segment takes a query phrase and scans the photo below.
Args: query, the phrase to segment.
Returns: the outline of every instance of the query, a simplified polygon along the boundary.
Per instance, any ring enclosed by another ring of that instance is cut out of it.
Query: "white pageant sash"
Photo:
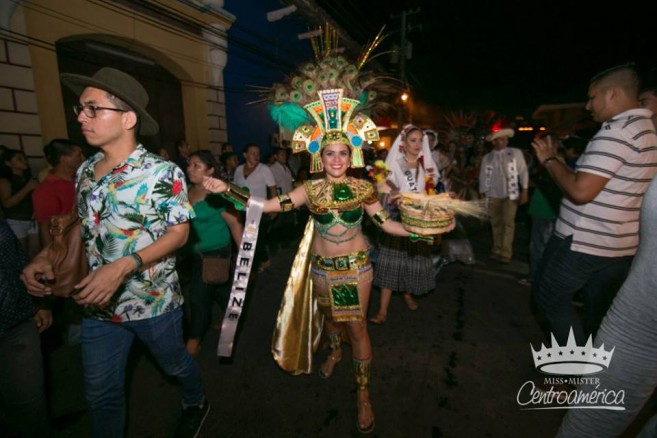
[[[238,252],[231,292],[222,324],[221,332],[216,354],[221,357],[231,357],[235,335],[244,304],[250,275],[254,259],[259,227],[263,209],[264,200],[252,196],[249,200],[246,212],[246,222],[243,233],[240,247]]]
[[[484,192],[485,200],[485,208],[488,215],[490,216],[490,207],[489,203],[491,186],[491,182],[493,170],[493,164],[488,164],[485,168]]]
[[[519,196],[518,175],[516,160],[515,157],[510,163],[509,161],[507,165],[508,175],[507,188],[508,196],[510,200],[517,200]]]

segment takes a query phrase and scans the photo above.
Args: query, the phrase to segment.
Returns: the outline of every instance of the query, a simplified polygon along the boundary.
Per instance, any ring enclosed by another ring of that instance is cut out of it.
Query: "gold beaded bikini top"
[[[362,203],[369,204],[377,201],[376,192],[372,184],[367,181],[350,178],[345,180],[334,182],[324,179],[307,181],[305,186],[310,203],[309,209],[312,215],[316,229],[323,238],[336,243],[344,242],[355,237],[358,233],[351,231],[360,226],[363,215]],[[337,225],[342,225],[345,229],[337,234],[333,234],[329,230]]]
[[[376,192],[373,185],[368,181],[349,177],[341,181],[329,181],[325,179],[312,180],[306,181],[306,191],[311,204],[309,208],[312,215],[324,215],[328,213],[332,210],[337,210],[342,214],[360,208],[362,203],[371,204],[377,201]]]

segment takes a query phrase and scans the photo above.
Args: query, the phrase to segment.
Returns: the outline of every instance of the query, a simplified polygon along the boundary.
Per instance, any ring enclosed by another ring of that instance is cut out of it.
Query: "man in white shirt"
[[[267,165],[260,163],[260,150],[258,145],[254,144],[249,144],[245,146],[243,154],[246,162],[237,167],[234,177],[234,183],[242,187],[247,187],[252,195],[267,199],[276,196],[276,183],[273,175],[270,169]]]
[[[627,64],[609,69],[593,78],[589,85],[587,109],[601,126],[578,161],[576,170],[572,171],[553,158],[553,144],[537,141],[533,144],[539,160],[564,192],[557,226],[544,253],[540,280],[534,293],[536,301],[548,317],[554,338],[562,346],[571,324],[578,346],[589,336],[594,336],[594,343],[613,354],[613,362],[594,375],[594,383],[577,385],[577,398],[608,409],[572,409],[568,411],[556,436],[560,438],[628,436],[630,426],[655,391],[655,319],[657,299],[655,292],[655,233],[657,150],[657,139],[651,113],[643,102],[639,109],[639,77],[633,64]],[[585,329],[569,305],[574,291],[583,286]],[[634,432],[631,436],[656,437],[655,416],[638,435]],[[599,394],[616,394],[615,401],[601,400]]]
[[[269,166],[275,179],[277,194],[285,194],[291,191],[293,187],[293,176],[291,171],[286,163],[287,159],[287,151],[283,148],[274,148],[272,155],[275,161]],[[279,243],[283,243],[291,236],[294,229],[296,211],[292,211],[279,213],[272,222],[270,229],[270,237],[269,241],[271,250],[275,251]]]
[[[657,171],[657,139],[649,110],[639,107],[639,75],[632,65],[623,65],[605,71],[595,76],[589,84],[587,109],[601,128],[592,138],[577,162],[575,171],[556,158],[556,146],[549,137],[532,142],[538,160],[564,193],[554,232],[547,244],[540,263],[533,292],[535,302],[549,320],[551,333],[562,346],[567,341],[571,327],[578,345],[586,341],[588,336],[594,336],[613,299],[627,275],[639,245],[639,215],[644,194]],[[571,304],[573,295],[581,289],[584,302],[583,322]]]
[[[286,156],[286,163],[288,167],[291,171],[294,179],[296,178],[300,169],[302,164],[300,154],[295,154],[292,152],[292,148],[289,140],[283,140],[281,148],[285,150]]]
[[[292,190],[293,180],[292,172],[286,163],[287,154],[284,148],[275,148],[272,154],[273,154],[274,162],[269,167],[274,177],[277,194],[286,194]]]
[[[246,162],[236,168],[233,183],[241,187],[246,187],[252,195],[266,199],[273,198],[276,194],[276,183],[273,175],[268,165],[260,163],[260,149],[258,145],[254,144],[246,144],[243,154]],[[262,217],[260,224],[260,229],[256,248],[255,263],[259,265],[259,272],[263,271],[271,265],[271,261],[267,250],[268,234],[270,222],[277,214],[269,214]]]
[[[491,257],[503,263],[510,263],[512,256],[512,247],[515,229],[515,218],[518,206],[527,202],[529,178],[527,165],[523,154],[520,149],[508,147],[510,137],[514,135],[513,128],[498,129],[486,137],[486,141],[492,142],[493,149],[483,157],[480,169],[479,182],[480,197],[485,198],[489,213],[492,230],[493,245],[491,253]]]

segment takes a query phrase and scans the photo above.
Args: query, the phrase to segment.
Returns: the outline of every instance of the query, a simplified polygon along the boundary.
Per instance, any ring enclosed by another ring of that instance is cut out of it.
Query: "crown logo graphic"
[[[577,345],[574,336],[573,331],[571,326],[566,346],[559,346],[553,334],[551,334],[551,346],[549,349],[542,343],[540,351],[536,351],[530,344],[532,350],[535,368],[541,372],[546,374],[559,375],[587,375],[602,372],[608,368],[615,349],[615,347],[608,351],[604,350],[604,343],[598,348],[594,348],[592,344],[592,337],[590,336],[583,347]]]

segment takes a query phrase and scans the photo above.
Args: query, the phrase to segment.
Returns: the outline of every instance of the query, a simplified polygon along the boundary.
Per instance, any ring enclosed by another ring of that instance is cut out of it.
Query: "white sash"
[[[398,160],[399,167],[402,172],[402,177],[408,189],[408,190],[401,189],[402,192],[411,192],[418,193],[419,189],[415,174],[416,169],[411,169],[407,164],[403,157]]]
[[[252,196],[249,200],[246,215],[246,221],[239,250],[237,257],[235,270],[231,292],[227,307],[222,324],[221,333],[217,349],[217,355],[223,357],[231,357],[232,350],[236,331],[245,300],[245,296],[254,259],[260,221],[264,204],[264,200]]]
[[[513,160],[507,163],[506,168],[507,190],[508,198],[511,200],[516,200],[519,196],[519,188],[518,179],[519,177],[517,169],[517,162],[515,158]],[[491,181],[494,167],[491,163],[485,166],[485,176],[484,189],[488,199],[492,183]],[[504,168],[502,168],[503,172]]]
[[[516,159],[515,158],[507,164],[507,188],[508,196],[510,200],[514,200],[518,199],[519,195],[518,175]]]
[[[491,181],[493,170],[493,164],[488,164],[485,168],[484,195],[485,193],[485,208],[489,215],[490,213],[490,208],[489,201],[490,197]]]
[[[417,193],[418,191],[418,186],[412,171],[408,169],[403,172],[403,174],[406,181],[406,182],[410,189],[410,192],[414,192]]]
[[[484,192],[487,196],[488,197],[491,187],[491,181],[493,170],[493,166],[492,164],[488,164],[485,168],[485,177],[484,188]]]

